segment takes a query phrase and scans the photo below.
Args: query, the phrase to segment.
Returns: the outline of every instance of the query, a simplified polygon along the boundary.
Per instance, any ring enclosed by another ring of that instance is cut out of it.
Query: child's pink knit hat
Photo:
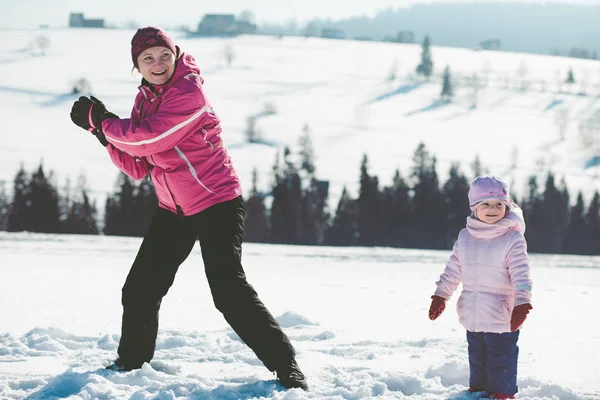
[[[149,48],[157,46],[165,47],[172,51],[176,56],[177,54],[176,47],[172,39],[166,32],[159,28],[155,27],[145,27],[143,28],[139,28],[131,40],[131,52],[133,64],[137,69],[139,66],[137,60],[138,56],[144,51]]]
[[[471,210],[474,211],[479,203],[491,199],[503,202],[510,208],[510,198],[507,184],[502,180],[493,176],[479,176],[472,181],[469,189],[468,196]]]

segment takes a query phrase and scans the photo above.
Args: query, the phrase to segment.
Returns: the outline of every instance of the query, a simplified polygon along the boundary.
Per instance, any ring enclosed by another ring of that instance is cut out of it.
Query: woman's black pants
[[[128,369],[140,368],[144,362],[150,362],[154,355],[158,326],[159,310],[162,300],[173,283],[177,270],[190,253],[196,241],[199,240],[207,278],[215,305],[241,339],[250,347],[269,370],[274,371],[287,365],[294,356],[294,349],[287,336],[259,298],[256,291],[247,281],[241,262],[244,221],[244,203],[241,197],[215,205],[195,215],[183,217],[161,208],[157,209],[122,290],[122,302],[123,308],[122,331],[118,352],[121,363]]]

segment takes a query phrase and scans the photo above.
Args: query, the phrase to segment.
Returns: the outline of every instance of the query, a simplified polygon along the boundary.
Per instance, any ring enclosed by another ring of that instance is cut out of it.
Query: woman
[[[268,369],[277,373],[278,380],[286,388],[307,388],[306,380],[295,360],[295,351],[290,341],[246,279],[241,263],[241,248],[243,236],[244,206],[239,179],[221,139],[220,121],[204,94],[199,69],[193,57],[180,51],[166,32],[156,27],[146,27],[137,30],[131,42],[131,53],[134,66],[143,77],[130,118],[121,118],[107,111],[103,103],[93,97],[81,97],[72,105],[71,118],[76,125],[93,133],[107,149],[114,164],[131,177],[139,180],[149,174],[154,182],[159,204],[122,290],[123,320],[117,360],[106,368],[123,371],[140,368],[144,362],[150,362],[154,354],[160,304],[172,284],[178,268],[190,253],[197,239],[200,244],[206,273],[215,305],[238,335],[255,353]]]

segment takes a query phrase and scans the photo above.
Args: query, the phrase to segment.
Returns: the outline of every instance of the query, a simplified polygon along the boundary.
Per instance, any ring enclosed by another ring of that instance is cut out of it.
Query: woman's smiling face
[[[138,70],[146,80],[153,85],[163,85],[170,79],[174,72],[175,66],[175,54],[168,48],[160,46],[155,46],[145,50],[137,57],[138,66]]]

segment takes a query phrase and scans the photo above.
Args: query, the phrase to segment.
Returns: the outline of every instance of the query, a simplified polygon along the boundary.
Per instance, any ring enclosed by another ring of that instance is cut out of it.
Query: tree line
[[[158,203],[152,183],[146,178],[137,184],[130,178],[122,173],[118,175],[115,191],[107,196],[104,208],[102,228],[99,226],[97,205],[95,200],[91,198],[83,174],[79,177],[74,188],[68,181],[65,187],[59,190],[53,172],[45,173],[42,163],[38,168],[30,174],[21,166],[14,178],[12,198],[9,197],[5,188],[0,185],[0,230],[15,232],[23,231],[45,233],[90,234],[99,234],[127,236],[144,236],[153,212]]]
[[[446,182],[440,182],[436,166],[437,160],[421,142],[414,152],[411,169],[406,177],[397,168],[390,185],[381,185],[377,176],[370,174],[368,156],[364,153],[358,173],[359,190],[354,197],[345,186],[334,210],[329,209],[329,182],[317,178],[310,136],[306,132],[300,139],[299,150],[295,153],[287,146],[277,157],[273,166],[272,183],[266,191],[259,190],[257,170],[253,171],[252,189],[246,196],[245,240],[251,242],[303,245],[357,246],[383,246],[426,249],[451,249],[470,212],[467,196],[470,182],[474,177],[485,173],[485,169],[477,157],[470,166],[473,173],[469,178],[462,172],[458,163],[452,163]],[[14,179],[12,200],[8,196],[6,190],[0,186],[0,230],[57,233],[98,234],[143,237],[157,202],[151,180],[145,178],[138,183],[121,173],[117,180],[114,192],[108,195],[104,207],[102,228],[99,227],[97,206],[90,197],[82,176],[73,189],[57,190],[52,173],[46,174],[41,166],[30,175],[21,167]],[[572,203],[564,178],[558,184],[552,171],[548,173],[544,183],[540,185],[535,175],[528,178],[527,193],[520,196],[513,191],[513,198],[523,210],[527,228],[525,235],[531,253],[600,255],[600,195],[597,190],[587,205],[581,192]]]

